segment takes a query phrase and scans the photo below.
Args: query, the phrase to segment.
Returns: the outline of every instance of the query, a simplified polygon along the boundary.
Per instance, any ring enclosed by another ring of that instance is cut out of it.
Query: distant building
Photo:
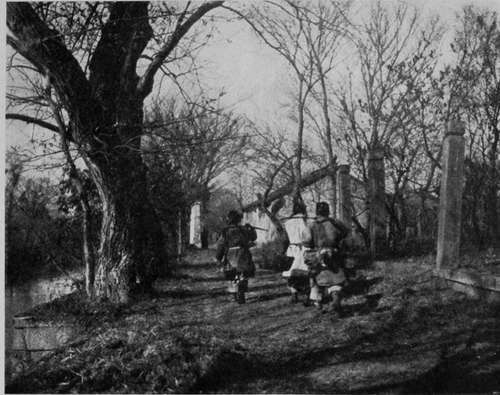
[[[244,214],[243,223],[248,223],[257,228],[257,245],[271,241],[276,237],[276,228],[268,216],[262,210],[256,201],[243,208]],[[330,203],[329,198],[332,194],[331,183],[327,176],[326,172],[320,179],[301,189],[301,195],[306,205],[309,222],[315,217],[315,207],[317,202],[324,201]],[[357,178],[350,176],[351,193],[352,211],[362,226],[366,226],[368,220],[367,213],[365,209],[365,191],[363,183]],[[281,196],[285,199],[285,204],[278,214],[278,219],[283,220],[291,216],[292,212],[292,197],[288,193]],[[333,212],[332,207],[330,207],[330,212]]]

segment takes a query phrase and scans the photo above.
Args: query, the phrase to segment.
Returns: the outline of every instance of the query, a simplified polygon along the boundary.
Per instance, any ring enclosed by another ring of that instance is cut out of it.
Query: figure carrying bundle
[[[324,304],[331,300],[331,305],[334,311],[341,314],[341,306],[342,290],[346,280],[342,262],[342,257],[339,250],[340,242],[347,237],[349,230],[344,224],[329,217],[329,208],[328,204],[324,202],[319,202],[316,207],[316,219],[309,227],[309,231],[310,239],[304,241],[304,246],[310,248],[304,250],[304,262],[309,268],[311,292],[310,293],[310,299],[320,310]]]
[[[242,216],[239,212],[232,210],[228,213],[227,221],[228,225],[222,231],[216,247],[216,259],[223,267],[226,279],[230,281],[229,288],[229,292],[234,294],[235,300],[240,304],[245,303],[245,293],[248,289],[248,279],[254,276],[255,272],[255,268],[250,249],[257,237],[255,229],[251,226],[247,224],[243,226],[240,223]]]

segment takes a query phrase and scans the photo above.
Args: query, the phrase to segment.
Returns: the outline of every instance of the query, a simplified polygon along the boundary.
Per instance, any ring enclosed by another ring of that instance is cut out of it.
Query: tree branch
[[[179,42],[196,22],[211,10],[222,5],[225,1],[213,1],[202,4],[184,23],[178,23],[174,31],[166,43],[158,53],[156,54],[143,75],[139,80],[137,87],[138,92],[145,98],[152,90],[155,75],[165,60],[176,47]],[[180,18],[179,22],[183,20],[185,14],[184,12]]]
[[[74,132],[94,130],[93,126],[100,113],[100,109],[92,98],[90,87],[85,75],[78,62],[64,44],[59,32],[49,28],[45,22],[40,19],[30,4],[21,2],[9,2],[7,6],[7,25],[11,33],[7,43],[38,68],[49,81],[54,88],[61,102],[69,113],[73,114],[71,121],[75,125],[71,128]],[[75,141],[80,141],[88,135],[73,136]]]
[[[17,120],[37,125],[49,130],[59,133],[61,132],[57,126],[47,122],[40,119],[25,115],[12,113],[6,113],[5,116],[6,119]]]
[[[91,73],[89,79],[95,96],[106,106],[116,101],[117,97],[135,95],[137,77],[136,72],[137,62],[153,34],[153,32],[148,20],[148,4],[144,2],[114,2],[110,7],[110,16],[103,28],[101,37],[94,51],[89,65]]]

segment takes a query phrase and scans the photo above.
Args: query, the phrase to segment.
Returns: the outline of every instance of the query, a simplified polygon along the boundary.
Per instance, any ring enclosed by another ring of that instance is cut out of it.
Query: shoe
[[[316,301],[314,303],[314,307],[320,311],[324,310],[323,309],[322,304],[320,302]]]
[[[299,294],[298,296],[297,292],[294,292],[291,297],[290,299],[290,303],[293,304],[297,304],[299,301]]]
[[[304,300],[303,303],[304,306],[307,307],[311,306],[311,300],[308,298]]]

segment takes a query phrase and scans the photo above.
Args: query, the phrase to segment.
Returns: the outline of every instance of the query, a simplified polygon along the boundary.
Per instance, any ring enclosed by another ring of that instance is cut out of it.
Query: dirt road
[[[226,285],[212,260],[209,251],[195,253],[189,262],[180,268],[177,279],[158,283],[165,301],[162,307],[171,325],[203,328],[238,344],[237,351],[222,356],[194,389],[202,391],[235,392],[345,392],[387,390],[396,391],[472,391],[500,389],[500,341],[498,337],[498,317],[487,307],[479,308],[475,302],[439,286],[432,278],[430,264],[420,261],[378,263],[372,269],[361,272],[365,278],[344,302],[346,316],[341,319],[329,313],[321,313],[311,307],[290,303],[285,281],[278,273],[258,270],[255,278],[251,280],[246,305],[237,305],[226,292]]]
[[[7,392],[160,393],[354,393],[491,392],[500,390],[500,319],[498,307],[468,299],[440,284],[432,276],[432,259],[379,262],[360,273],[365,277],[353,285],[343,304],[347,315],[342,318],[318,312],[315,308],[291,303],[286,284],[279,273],[257,270],[256,277],[250,281],[246,304],[238,305],[226,291],[226,283],[213,260],[211,251],[194,251],[178,269],[172,278],[159,280],[156,285],[158,292],[154,297],[146,296],[119,308],[98,305],[82,306],[79,300],[54,303],[38,311],[40,317],[52,315],[58,319],[74,320],[82,328],[80,338],[53,355],[34,364],[23,374],[7,386]]]

